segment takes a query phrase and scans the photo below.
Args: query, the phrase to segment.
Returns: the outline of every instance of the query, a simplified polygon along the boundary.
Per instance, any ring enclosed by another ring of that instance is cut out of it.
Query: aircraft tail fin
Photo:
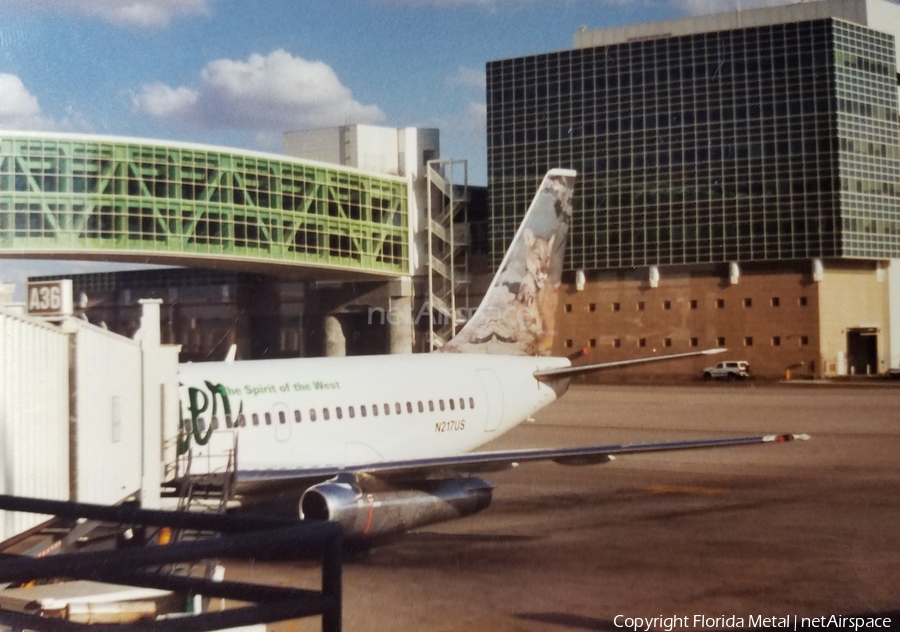
[[[438,351],[447,352],[483,353],[511,355],[549,355],[552,346],[556,311],[568,231],[572,215],[572,201],[576,172],[568,169],[552,169],[545,176],[481,304],[459,333]]]

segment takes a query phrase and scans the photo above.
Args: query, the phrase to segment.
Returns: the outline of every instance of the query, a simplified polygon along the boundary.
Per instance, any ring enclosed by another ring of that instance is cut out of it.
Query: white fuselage
[[[570,365],[566,358],[434,353],[428,354],[273,360],[185,364],[180,367],[182,419],[190,423],[193,410],[198,432],[203,437],[212,422],[215,429],[206,445],[192,441],[195,473],[202,465],[204,456],[211,458],[229,451],[238,437],[238,470],[303,469],[346,466],[457,455],[475,449],[516,426],[558,397],[554,389],[533,377],[536,370]],[[215,393],[216,384],[224,387],[231,413],[226,417],[223,397]],[[209,470],[221,466],[211,461]]]

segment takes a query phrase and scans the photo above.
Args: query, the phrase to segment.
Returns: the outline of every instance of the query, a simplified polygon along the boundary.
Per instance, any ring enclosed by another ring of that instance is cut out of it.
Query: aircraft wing
[[[366,474],[385,479],[402,480],[449,477],[472,473],[503,470],[521,463],[547,460],[566,465],[588,465],[608,462],[621,455],[682,450],[705,449],[788,442],[796,440],[808,440],[809,436],[805,434],[780,434],[714,439],[707,439],[671,442],[662,442],[547,449],[527,449],[475,452],[455,456],[362,464],[356,466],[329,468],[248,470],[240,470],[237,474],[238,488],[319,481],[344,473],[355,474]]]

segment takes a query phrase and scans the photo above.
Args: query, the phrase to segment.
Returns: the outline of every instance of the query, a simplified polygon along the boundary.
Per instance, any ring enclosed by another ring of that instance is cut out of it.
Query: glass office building
[[[551,167],[575,168],[579,174],[567,268],[591,270],[723,262],[780,261],[819,258],[890,259],[900,257],[900,140],[895,39],[890,35],[840,19],[828,18],[677,36],[665,36],[491,62],[487,65],[488,167],[494,262],[498,264],[544,172]]]
[[[563,295],[556,318],[554,353],[561,356],[585,347],[609,361],[719,347],[730,350],[727,359],[749,361],[756,376],[878,374],[900,364],[900,134],[897,43],[900,33],[900,5],[882,0],[825,0],[576,32],[573,49],[491,62],[487,67],[487,134],[492,258],[500,260],[545,170],[557,166],[579,171]],[[665,375],[699,379],[703,358],[623,368],[609,377]]]

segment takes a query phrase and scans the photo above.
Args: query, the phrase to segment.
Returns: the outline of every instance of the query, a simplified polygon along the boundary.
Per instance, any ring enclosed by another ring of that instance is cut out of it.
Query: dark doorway
[[[851,374],[858,375],[877,374],[878,370],[877,328],[856,328],[847,330],[847,346],[848,368]]]
[[[389,324],[386,318],[384,323],[378,314],[369,314],[365,312],[348,312],[341,315],[342,322],[346,338],[347,356],[364,355],[376,355],[388,353],[389,347]]]

